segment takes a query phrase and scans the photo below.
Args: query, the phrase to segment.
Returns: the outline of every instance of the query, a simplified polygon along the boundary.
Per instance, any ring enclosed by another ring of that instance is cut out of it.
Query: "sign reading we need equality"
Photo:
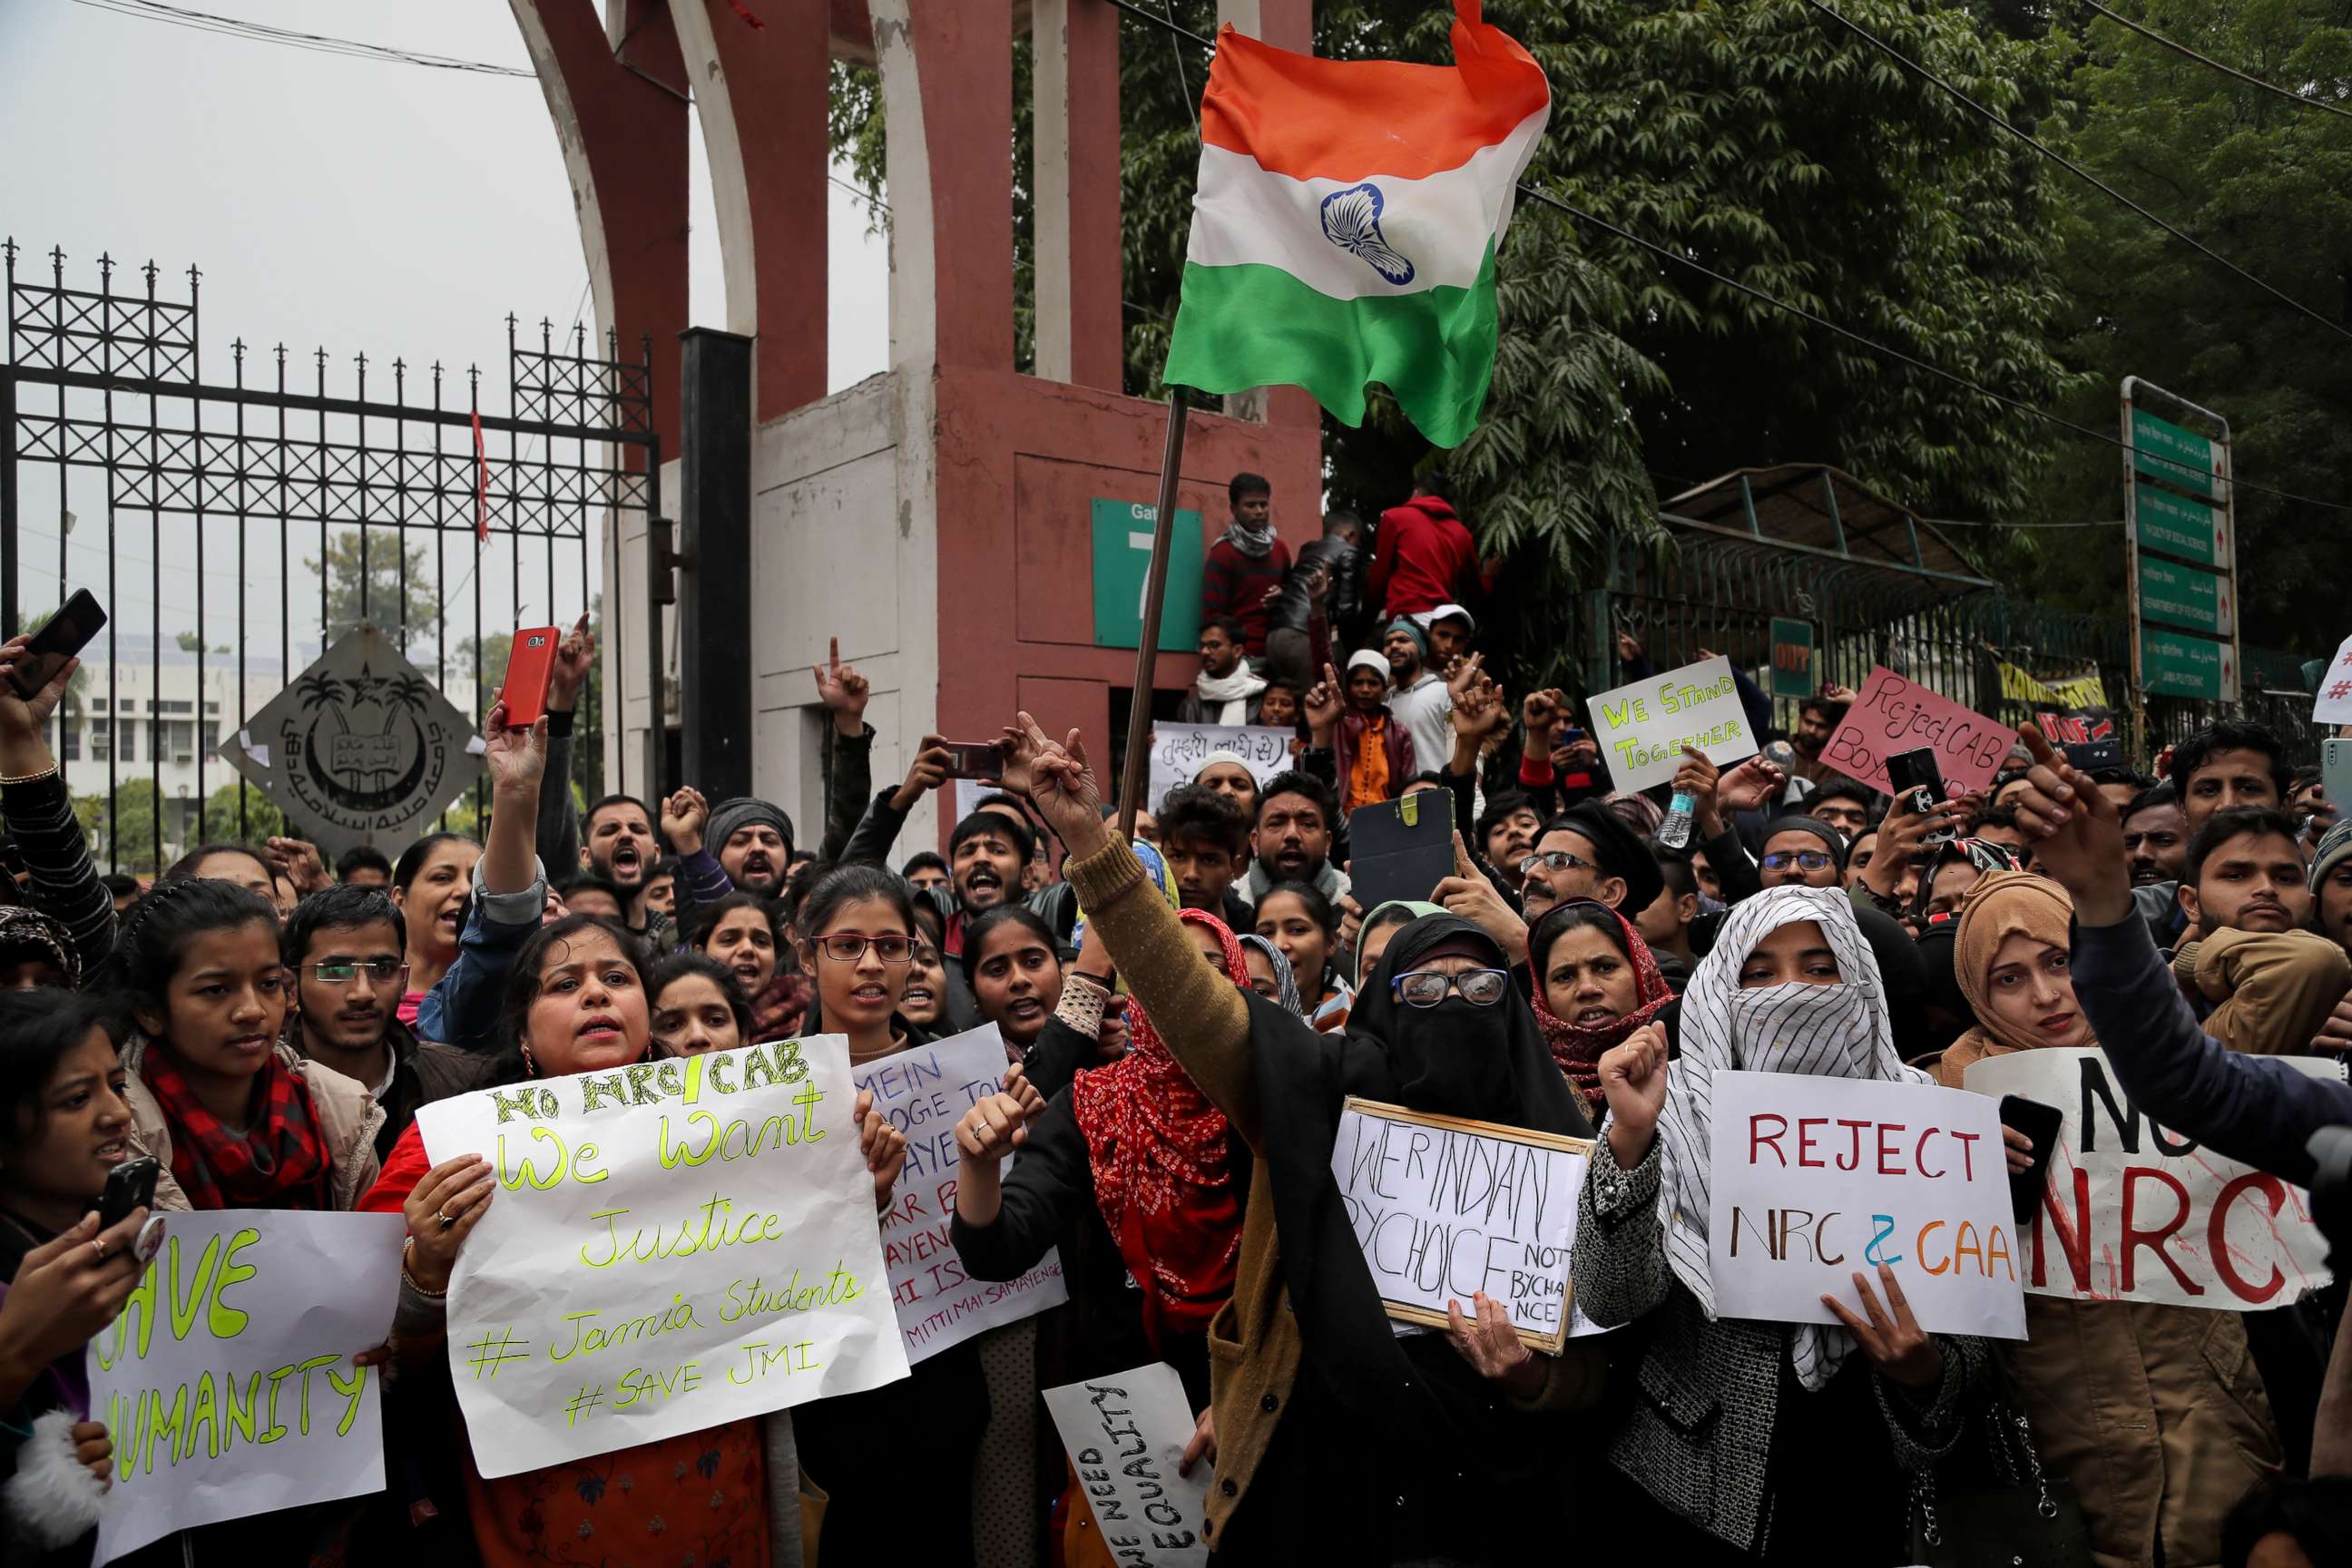
[[[1921,749],[1933,751],[1948,794],[1985,788],[1999,770],[2017,737],[2014,729],[1978,713],[1884,667],[1876,665],[1822,752],[1822,763],[1884,794],[1894,793],[1885,763],[1888,756]]]
[[[1067,1300],[1067,1291],[1057,1251],[1050,1250],[1018,1280],[995,1282],[972,1279],[965,1271],[950,1240],[960,1159],[954,1128],[972,1105],[999,1089],[1009,1059],[998,1027],[992,1023],[932,1045],[915,1047],[871,1063],[855,1078],[857,1089],[873,1092],[875,1110],[907,1138],[906,1161],[880,1224],[891,1295],[910,1362],[919,1363],[982,1331],[1045,1311]]]
[[[1612,785],[1620,792],[1635,791],[1671,780],[1683,763],[1685,745],[1698,750],[1721,767],[1757,754],[1760,746],[1748,719],[1728,659],[1719,656],[1600,693],[1586,705],[1593,737],[1606,763]]]
[[[89,1343],[89,1418],[107,1425],[117,1467],[101,1513],[94,1561],[102,1564],[181,1529],[381,1490],[384,1484],[380,1373],[352,1357],[383,1342],[391,1329],[404,1222],[396,1215],[220,1210],[168,1215],[165,1238],[111,1327]]]
[[[417,1115],[429,1156],[437,1163],[470,1151],[492,1160],[499,1179],[490,1205],[460,1252],[450,1287],[447,1335],[452,1375],[482,1475],[505,1476],[698,1430],[824,1396],[857,1392],[908,1375],[908,1363],[891,1304],[871,1180],[859,1148],[845,1037],[828,1035],[527,1082],[428,1104]]]
[[[2021,1274],[1997,1102],[1981,1095],[1913,1082],[1845,1079],[1795,1073],[1730,1071],[1713,1076],[1709,1226],[1710,1274],[1719,1315],[1799,1323],[1839,1321],[1820,1299],[1832,1295],[1860,1315],[1864,1311],[1852,1279],[1889,1266],[1923,1330],[2012,1339],[2025,1337]]]

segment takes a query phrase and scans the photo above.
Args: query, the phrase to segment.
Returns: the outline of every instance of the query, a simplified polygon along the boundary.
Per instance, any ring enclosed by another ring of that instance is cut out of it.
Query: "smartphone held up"
[[[24,659],[8,672],[9,684],[20,699],[32,700],[106,625],[107,616],[93,595],[86,589],[78,591],[29,640]]]

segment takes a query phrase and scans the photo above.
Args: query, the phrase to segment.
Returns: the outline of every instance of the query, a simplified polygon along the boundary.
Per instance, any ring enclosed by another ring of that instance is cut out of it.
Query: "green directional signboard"
[[[2237,690],[2230,645],[2190,635],[2144,626],[2140,634],[2141,679],[2146,691],[2152,695],[2178,696],[2213,701],[2234,700]]]
[[[2130,430],[2134,465],[2137,471],[2160,479],[2191,494],[2219,498],[2219,446],[2206,437],[2136,407],[2131,412]]]
[[[1156,505],[1095,498],[1091,503],[1095,646],[1135,648],[1140,640],[1143,606],[1156,519]],[[1198,645],[1203,558],[1201,513],[1180,509],[1174,520],[1158,644],[1159,651],[1192,651]]]
[[[2234,610],[2226,577],[2143,553],[2137,556],[2140,614],[2144,619],[2226,637],[2233,630]]]
[[[2226,527],[2227,512],[2222,509],[2181,496],[2141,479],[2133,486],[2133,513],[2136,539],[2142,549],[2158,551],[2189,562],[2225,568],[2231,563]]]
[[[1774,616],[1770,622],[1771,660],[1771,694],[1777,698],[1801,700],[1813,695],[1818,689],[1814,669],[1814,628],[1809,621]]]

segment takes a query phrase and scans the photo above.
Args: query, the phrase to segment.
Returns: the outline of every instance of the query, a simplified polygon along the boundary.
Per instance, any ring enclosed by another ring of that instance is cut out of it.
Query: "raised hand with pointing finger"
[[[568,712],[576,709],[578,698],[593,667],[595,643],[587,615],[583,613],[560,643],[550,674],[545,706],[549,711]]]
[[[1526,921],[1509,906],[1473,860],[1458,829],[1453,835],[1455,862],[1454,874],[1441,880],[1432,893],[1432,900],[1457,917],[1469,921],[1496,940],[1514,965],[1524,961],[1527,953],[1528,928]]]
[[[829,639],[828,662],[811,667],[820,702],[831,713],[837,733],[853,740],[865,732],[863,715],[870,698],[870,682],[853,667],[841,662],[838,637]]]

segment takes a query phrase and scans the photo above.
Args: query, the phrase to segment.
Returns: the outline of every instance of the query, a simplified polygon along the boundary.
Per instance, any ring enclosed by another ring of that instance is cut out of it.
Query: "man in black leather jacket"
[[[1363,525],[1351,512],[1335,511],[1326,516],[1323,536],[1302,546],[1269,607],[1265,674],[1292,682],[1301,693],[1315,684],[1324,665],[1330,658],[1328,627],[1349,628],[1357,618],[1359,603],[1359,547]],[[1322,647],[1316,644],[1315,625],[1319,616],[1326,628]]]

